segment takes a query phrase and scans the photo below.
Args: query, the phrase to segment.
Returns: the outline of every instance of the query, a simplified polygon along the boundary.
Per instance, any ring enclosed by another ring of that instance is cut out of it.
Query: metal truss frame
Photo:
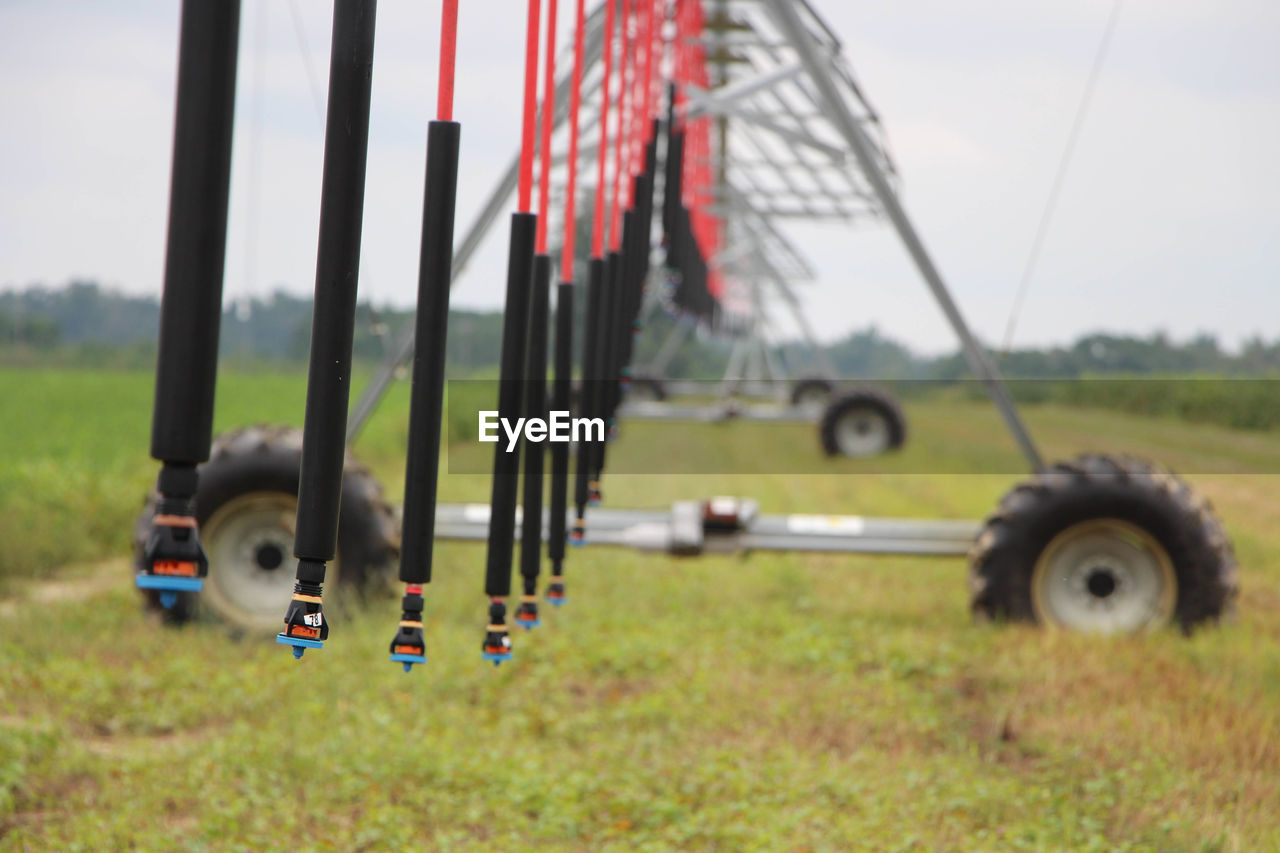
[[[791,219],[834,220],[852,223],[887,221],[895,231],[958,339],[969,366],[983,384],[1032,470],[1041,471],[1045,465],[990,355],[972,333],[897,194],[897,176],[879,120],[843,59],[841,44],[806,0],[702,0],[706,11],[703,39],[708,60],[719,68],[718,85],[708,91],[689,91],[688,117],[705,116],[723,120],[725,161],[711,164],[724,177],[712,204],[727,226],[729,256],[721,259],[731,281],[739,275],[758,314],[763,307],[766,287],[778,295],[816,346],[792,285],[811,274],[804,259],[783,237],[779,224]],[[604,13],[602,6],[589,15],[584,42],[584,77],[581,127],[584,140],[598,124]],[[456,282],[515,190],[518,153],[455,250],[454,273]],[[412,326],[396,340],[351,413],[347,438],[352,441],[413,349]],[[559,140],[565,132],[572,63],[565,61],[556,83],[554,122]],[[563,162],[553,178],[553,197],[563,199]],[[594,158],[594,148],[583,146],[582,157]]]

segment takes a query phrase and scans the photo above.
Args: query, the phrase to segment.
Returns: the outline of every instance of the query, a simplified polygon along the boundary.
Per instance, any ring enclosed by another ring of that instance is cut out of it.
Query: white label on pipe
[[[862,517],[853,516],[789,515],[786,522],[788,531],[793,533],[814,534],[849,535],[859,535],[864,531],[865,523]]]

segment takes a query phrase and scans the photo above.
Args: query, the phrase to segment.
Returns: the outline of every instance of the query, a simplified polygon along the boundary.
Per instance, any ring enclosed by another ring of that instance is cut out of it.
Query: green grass
[[[427,612],[430,663],[407,677],[384,659],[397,614],[393,597],[338,615],[327,647],[297,663],[269,640],[232,640],[214,624],[172,631],[141,615],[127,576],[128,526],[156,467],[146,456],[151,381],[144,374],[0,372],[0,392],[23,405],[5,407],[0,462],[0,513],[9,589],[0,602],[0,849],[447,849],[692,850],[1280,850],[1280,569],[1280,478],[1269,474],[1280,461],[1280,436],[1046,406],[1026,412],[1050,457],[1088,448],[1137,451],[1189,472],[1226,520],[1242,564],[1243,594],[1235,623],[1185,639],[1173,632],[1112,640],[970,622],[963,560],[763,554],[682,561],[658,555],[588,549],[570,555],[570,604],[516,640],[516,661],[497,670],[481,664],[483,547],[442,543]],[[613,453],[619,470],[644,471],[645,459],[743,465],[754,474],[612,475],[605,481],[609,504],[651,506],[712,493],[753,495],[767,510],[980,518],[1018,477],[1019,461],[994,412],[976,403],[910,403],[911,445],[892,459],[817,465],[814,432],[804,426],[630,424]],[[225,376],[219,391],[219,424],[300,420],[300,376]],[[394,496],[400,492],[407,389],[398,386],[356,447]],[[454,471],[441,481],[445,500],[485,500],[487,479]],[[456,469],[479,463],[461,448],[449,456]]]

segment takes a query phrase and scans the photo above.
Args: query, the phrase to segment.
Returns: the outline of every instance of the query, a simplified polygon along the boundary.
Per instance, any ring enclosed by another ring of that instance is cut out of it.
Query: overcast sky
[[[1270,0],[1127,0],[1019,326],[1018,343],[1060,343],[1089,330],[1218,334],[1228,345],[1254,334],[1280,338],[1280,4]],[[965,313],[986,340],[1001,339],[1018,281],[1113,0],[811,0],[845,44],[845,58],[881,116],[901,174],[901,195]],[[0,289],[88,277],[132,293],[160,293],[163,260],[179,9],[177,0],[0,0]],[[226,287],[227,299],[283,288],[302,295],[313,287],[323,129],[307,67],[326,85],[331,3],[314,0],[244,0]],[[410,304],[416,286],[425,128],[434,108],[439,3],[383,0],[378,19],[361,293],[381,303]],[[870,323],[926,352],[951,350],[954,340],[888,228],[792,224],[786,230],[814,263],[820,279],[802,291],[809,317],[824,338]],[[461,11],[456,117],[463,125],[459,228],[467,222],[516,148],[524,3],[513,0],[466,0]],[[504,286],[505,222],[483,248],[454,293],[455,306],[498,307]],[[306,54],[300,48],[290,6],[299,14]]]

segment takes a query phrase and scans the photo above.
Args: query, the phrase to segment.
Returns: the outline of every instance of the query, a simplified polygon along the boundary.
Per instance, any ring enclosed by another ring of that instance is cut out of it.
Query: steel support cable
[[[1092,64],[1081,99],[1077,107],[1063,152],[1056,167],[1054,178],[1025,263],[1008,320],[1001,349],[1004,356],[1009,354],[1018,321],[1054,215],[1068,171],[1108,53],[1124,0],[1113,0],[1112,8]]]
[[[300,12],[296,0],[290,0],[289,6],[295,39],[302,60],[318,121],[323,128],[325,120],[325,102],[318,76],[314,68]],[[259,0],[263,5],[267,4],[268,0]]]

